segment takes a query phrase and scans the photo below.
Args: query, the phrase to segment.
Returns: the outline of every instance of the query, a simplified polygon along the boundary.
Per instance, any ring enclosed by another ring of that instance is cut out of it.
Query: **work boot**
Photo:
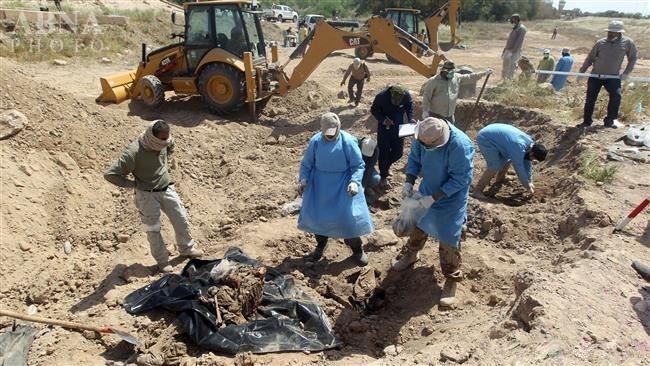
[[[414,250],[410,249],[407,249],[403,256],[398,260],[396,259],[392,260],[391,266],[393,270],[395,270],[399,272],[403,271],[413,264],[419,260],[419,251]]]
[[[358,106],[360,102],[359,101],[355,101],[354,104],[356,108]]]
[[[439,305],[442,307],[451,307],[455,305],[457,301],[456,296],[457,285],[457,281],[448,277],[445,281],[442,291],[440,300]]]
[[[317,235],[316,236],[317,246],[313,252],[306,256],[306,260],[310,261],[311,262],[315,262],[319,261],[322,257],[328,245],[328,238],[323,236]]]
[[[360,238],[353,239],[349,239],[345,240],[346,244],[351,248],[353,253],[351,257],[359,266],[366,266],[368,263],[368,256],[363,249],[362,242]]]
[[[193,247],[190,248],[182,251],[180,253],[181,256],[191,258],[197,258],[202,256],[205,254],[204,251],[193,246]]]
[[[173,267],[167,262],[166,263],[162,263],[158,264],[158,268],[160,272],[165,273],[170,273],[173,271]]]

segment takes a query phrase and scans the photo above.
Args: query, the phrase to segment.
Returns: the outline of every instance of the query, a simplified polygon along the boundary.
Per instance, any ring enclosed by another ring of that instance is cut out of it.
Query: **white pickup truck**
[[[304,24],[307,26],[309,31],[311,32],[314,28],[317,22],[321,20],[324,20],[325,18],[324,16],[320,15],[309,14],[304,16],[299,25]]]
[[[289,7],[284,5],[273,5],[270,9],[266,9],[264,15],[267,21],[273,20],[277,20],[278,22],[282,22],[286,20],[292,21],[297,24],[298,19],[298,15],[296,11]]]

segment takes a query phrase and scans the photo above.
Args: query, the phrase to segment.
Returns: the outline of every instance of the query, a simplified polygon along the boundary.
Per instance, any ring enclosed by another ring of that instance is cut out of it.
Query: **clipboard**
[[[415,134],[415,129],[417,124],[412,123],[409,123],[405,124],[400,124],[399,126],[399,130],[398,134],[400,138],[402,138],[412,136]]]

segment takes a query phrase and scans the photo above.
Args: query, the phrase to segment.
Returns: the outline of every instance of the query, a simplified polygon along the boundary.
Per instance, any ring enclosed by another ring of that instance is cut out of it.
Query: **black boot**
[[[314,262],[316,262],[321,259],[323,254],[327,247],[328,243],[328,237],[320,235],[315,235],[316,239],[317,245],[315,249],[312,253],[307,256],[307,260]]]
[[[351,248],[353,253],[352,257],[359,266],[366,266],[368,263],[368,256],[364,251],[362,246],[362,242],[360,238],[354,238],[350,239],[344,239],[345,243]]]

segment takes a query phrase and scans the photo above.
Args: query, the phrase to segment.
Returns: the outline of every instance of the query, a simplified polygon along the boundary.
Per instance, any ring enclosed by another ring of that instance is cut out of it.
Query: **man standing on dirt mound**
[[[445,120],[429,117],[417,124],[406,169],[406,182],[403,189],[403,197],[412,197],[417,176],[423,175],[418,189],[422,196],[419,200],[420,207],[428,209],[425,215],[421,218],[406,244],[403,256],[398,260],[392,260],[392,270],[403,271],[419,260],[419,252],[424,246],[429,235],[438,239],[441,271],[446,278],[439,305],[446,307],[456,304],[456,295],[457,282],[463,279],[461,268],[461,235],[463,226],[467,218],[468,194],[472,177],[474,148],[468,136]]]
[[[592,115],[600,89],[604,86],[609,95],[609,100],[607,108],[607,114],[604,120],[605,127],[618,128],[614,122],[618,116],[622,96],[621,81],[627,79],[632,71],[637,60],[637,49],[632,39],[624,36],[624,25],[622,21],[614,20],[609,23],[607,30],[607,37],[596,42],[579,71],[583,74],[592,65],[592,74],[619,76],[618,78],[607,78],[589,77],[584,108],[583,122],[576,127],[589,128],[593,122]],[[627,65],[622,74],[620,71],[624,57],[627,57]]]
[[[303,197],[298,223],[298,229],[315,234],[317,247],[309,256],[307,260],[315,262],[321,259],[330,237],[343,238],[345,243],[350,247],[353,253],[351,258],[360,266],[368,265],[368,257],[363,248],[360,236],[370,234],[374,229],[363,191],[362,182],[364,171],[364,163],[356,138],[341,129],[340,120],[336,114],[329,112],[320,117],[321,131],[311,138],[301,162],[299,177],[299,192]]]
[[[370,72],[366,64],[359,58],[355,58],[346,71],[340,85],[343,86],[349,75],[350,77],[348,87],[349,103],[354,102],[355,106],[358,106],[360,102],[365,81],[370,81]],[[356,94],[353,93],[353,89],[356,84]]]
[[[532,179],[532,160],[545,161],[547,154],[547,149],[543,144],[536,142],[528,135],[514,126],[501,123],[493,123],[480,130],[476,138],[479,149],[486,162],[486,170],[474,187],[473,196],[480,199],[486,198],[483,192],[492,179],[496,176],[495,184],[502,183],[505,179],[507,172],[512,164],[521,183],[531,195],[534,194],[534,185]]]
[[[151,252],[161,271],[167,273],[173,270],[169,262],[169,255],[161,233],[160,210],[164,212],[170,220],[175,232],[177,247],[181,256],[192,257],[199,257],[203,255],[203,251],[197,248],[191,236],[189,219],[185,208],[174,186],[169,173],[168,160],[174,149],[175,144],[170,135],[170,126],[162,120],[156,120],[148,127],[140,137],[132,142],[123,153],[108,169],[104,174],[105,179],[114,185],[125,188],[135,188],[135,205],[139,212],[142,223],[146,230]],[[126,177],[130,174],[134,175],[135,181]]]
[[[403,139],[399,137],[399,125],[404,123],[404,116],[407,115],[407,121],[415,123],[413,112],[412,98],[408,90],[400,84],[390,86],[376,95],[370,110],[372,114],[378,122],[377,139],[379,151],[379,159],[378,163],[381,177],[379,187],[383,189],[390,188],[387,178],[388,178],[391,165],[397,161],[402,157],[404,144]]]
[[[452,60],[446,60],[441,69],[440,73],[428,79],[423,85],[422,100],[422,118],[433,117],[442,118],[455,123],[454,115],[457,103],[460,85],[463,80],[468,80],[474,82],[492,73],[492,69],[488,69],[484,72],[467,74],[457,74],[455,64]]]
[[[523,24],[521,24],[521,19],[519,14],[513,14],[510,18],[510,23],[514,25],[509,35],[507,42],[502,52],[503,63],[502,74],[502,80],[513,80],[516,67],[521,56],[524,40],[527,31]]]

